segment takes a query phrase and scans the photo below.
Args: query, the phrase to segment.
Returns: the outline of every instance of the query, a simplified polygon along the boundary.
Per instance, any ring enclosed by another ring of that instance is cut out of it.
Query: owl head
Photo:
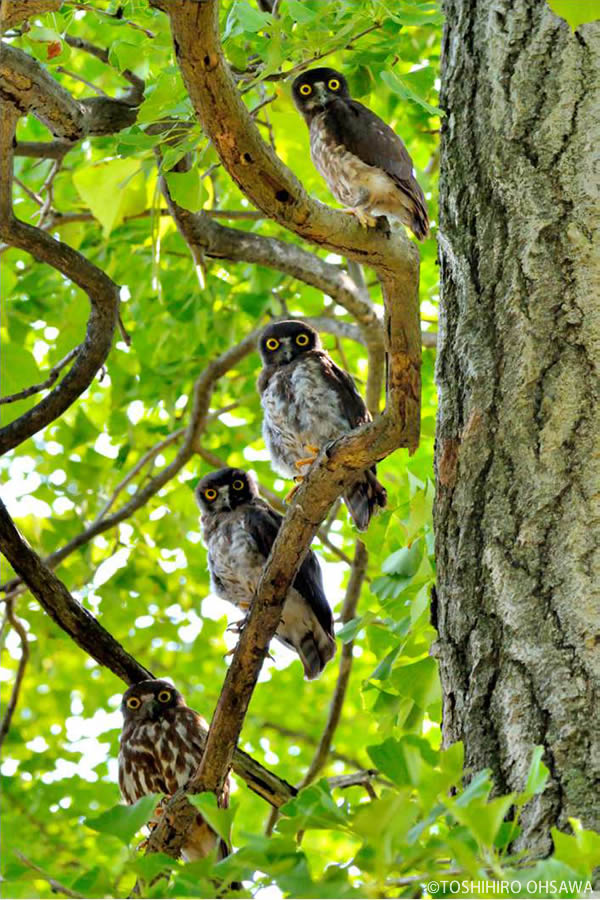
[[[259,344],[260,353],[265,366],[278,365],[286,365],[305,353],[322,347],[319,335],[315,329],[301,321],[293,320],[285,320],[272,323],[266,327],[261,336]]]
[[[185,706],[184,698],[168,681],[155,679],[138,682],[125,692],[122,699],[121,708],[125,724],[134,721],[157,721],[164,716],[167,711],[179,706]]]
[[[296,107],[308,121],[315,113],[323,110],[327,104],[333,100],[341,98],[346,99],[350,97],[347,82],[343,75],[335,70],[327,67],[319,67],[307,71],[298,76],[292,84],[292,94]]]
[[[258,485],[253,475],[240,469],[234,468],[223,468],[204,477],[198,484],[196,488],[196,497],[202,513],[211,513],[229,511],[258,497]]]

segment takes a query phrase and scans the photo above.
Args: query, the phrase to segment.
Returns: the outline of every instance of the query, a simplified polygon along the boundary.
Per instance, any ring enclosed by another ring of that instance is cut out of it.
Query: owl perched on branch
[[[118,762],[120,791],[126,804],[133,804],[145,795],[155,793],[171,795],[188,783],[199,767],[204,749],[204,736],[200,728],[208,729],[208,725],[200,715],[186,705],[183,697],[169,682],[162,680],[144,680],[129,688],[123,696],[121,707],[124,723],[121,735]],[[188,861],[206,857],[216,850],[218,861],[228,855],[230,849],[198,813],[195,824],[189,831],[182,852]],[[223,808],[229,805],[230,782],[228,778],[219,802]]]
[[[302,478],[301,470],[311,465],[324,445],[372,419],[350,375],[338,367],[323,348],[318,333],[302,321],[286,320],[270,324],[263,332],[258,345],[264,366],[257,383],[264,412],[263,435],[274,469],[285,477]],[[347,490],[343,498],[358,530],[365,531],[373,513],[386,505],[387,493],[375,476],[375,467],[366,471]]]
[[[375,215],[391,216],[409,227],[420,241],[428,236],[429,223],[424,193],[414,177],[412,160],[402,141],[388,125],[369,109],[351,98],[345,77],[331,68],[320,67],[305,72],[295,79],[292,88],[294,102],[309,126],[311,155],[316,168],[324,178],[334,196],[356,216],[363,226],[376,225]]]
[[[250,608],[262,572],[282,522],[282,517],[259,497],[257,484],[254,477],[240,469],[224,468],[206,476],[197,484],[196,495],[202,514],[203,539],[208,551],[208,564],[214,593],[244,611]],[[332,614],[324,592],[321,571],[316,555],[309,550],[286,597],[276,638],[299,654],[307,680],[316,678],[335,654],[336,648]]]

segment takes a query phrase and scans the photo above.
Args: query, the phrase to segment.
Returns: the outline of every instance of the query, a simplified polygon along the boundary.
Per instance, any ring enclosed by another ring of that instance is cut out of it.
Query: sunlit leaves
[[[117,837],[127,846],[132,839],[149,820],[160,798],[159,794],[152,794],[143,797],[131,806],[120,804],[104,812],[97,817],[86,819],[86,825],[93,830]]]

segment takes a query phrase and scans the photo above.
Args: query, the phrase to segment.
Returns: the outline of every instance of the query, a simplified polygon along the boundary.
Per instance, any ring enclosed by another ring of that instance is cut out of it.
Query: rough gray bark
[[[550,773],[549,788],[525,810],[521,844],[540,855],[551,849],[550,826],[566,827],[568,815],[579,817],[586,826],[600,830],[600,597],[598,593],[598,446],[600,398],[597,367],[600,338],[598,242],[599,211],[600,23],[585,24],[574,35],[542,0],[446,0],[441,102],[447,112],[442,136],[440,239],[442,299],[437,376],[440,394],[436,457],[437,602],[433,605],[444,698],[443,727],[445,744],[463,739],[469,768],[491,767],[499,791],[522,790],[533,744],[543,744]]]

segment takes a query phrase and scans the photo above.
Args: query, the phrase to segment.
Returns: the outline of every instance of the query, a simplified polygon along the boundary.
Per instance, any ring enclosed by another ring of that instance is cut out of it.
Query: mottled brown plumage
[[[157,793],[169,796],[186,785],[199,766],[204,748],[204,738],[198,726],[208,729],[208,725],[200,715],[186,705],[183,697],[171,684],[163,680],[147,680],[134,685],[124,693],[121,707],[124,719],[118,762],[119,766],[119,784],[122,796],[127,804],[132,804],[147,794]],[[182,851],[186,859],[193,860],[205,857],[217,849],[217,859],[223,859],[229,851],[226,845],[198,813],[195,825],[189,832]],[[229,780],[227,780],[224,793],[219,802],[227,808],[229,800]]]
[[[412,160],[401,139],[381,118],[350,96],[345,78],[333,69],[321,67],[303,73],[294,80],[292,91],[295,104],[309,126],[311,155],[316,168],[325,179],[335,198],[354,213],[363,225],[375,225],[374,214],[394,217],[410,228],[419,240],[427,238],[429,223],[424,193],[414,177]]]

